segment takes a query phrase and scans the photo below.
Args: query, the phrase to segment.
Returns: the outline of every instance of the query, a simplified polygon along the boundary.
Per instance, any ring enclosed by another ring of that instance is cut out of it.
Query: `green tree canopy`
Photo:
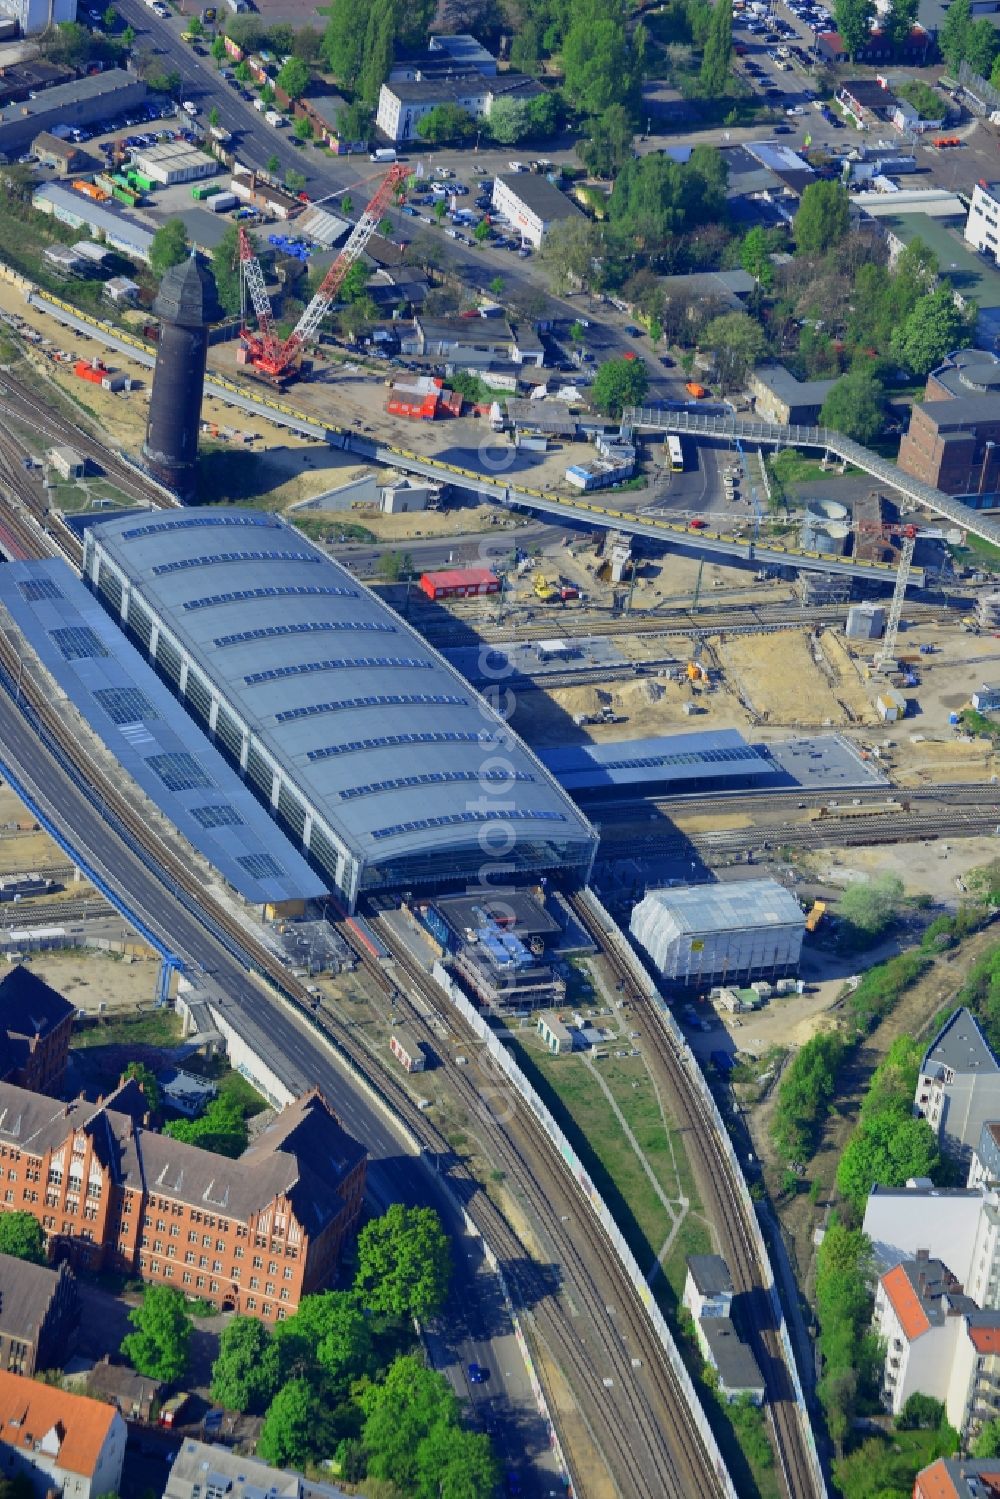
[[[704,330],[700,342],[702,346],[713,353],[719,381],[724,393],[744,386],[751,371],[760,358],[765,348],[765,336],[761,325],[745,312],[735,311],[713,319]]]
[[[395,1483],[404,1493],[423,1494],[421,1444],[438,1428],[458,1430],[459,1404],[447,1380],[411,1354],[398,1358],[392,1363],[382,1384],[370,1386],[361,1392],[360,1403],[365,1416],[363,1438],[369,1453],[369,1475]]]
[[[802,1046],[785,1072],[779,1087],[773,1134],[774,1141],[779,1153],[788,1164],[800,1164],[809,1158],[815,1146],[820,1124],[835,1089],[837,1072],[844,1055],[844,1043],[838,1035],[829,1033],[815,1036]]]
[[[897,915],[904,890],[903,882],[894,874],[882,874],[871,879],[854,881],[843,894],[838,906],[838,916],[858,931],[873,939],[885,933]]]
[[[499,144],[507,146],[516,145],[531,133],[531,124],[528,99],[512,96],[502,96],[495,101],[488,117],[487,128],[492,139]]]
[[[939,1155],[935,1138],[928,1121],[893,1107],[880,1113],[859,1125],[839,1161],[837,1172],[837,1189],[853,1202],[860,1213],[873,1186],[902,1187],[910,1177],[932,1177],[939,1165]]]
[[[577,141],[575,149],[577,154],[593,175],[604,178],[613,178],[632,159],[634,135],[631,118],[627,109],[622,104],[614,104],[588,122],[589,136]]]
[[[943,23],[938,34],[938,47],[950,70],[956,72],[965,55],[972,24],[971,0],[953,0],[946,10]]]
[[[468,111],[453,103],[443,103],[436,106],[420,119],[417,125],[417,131],[421,138],[434,145],[440,145],[446,143],[461,143],[468,140],[476,133],[476,122]]]
[[[680,164],[657,152],[625,162],[616,178],[609,204],[609,214],[613,225],[654,258],[671,237],[704,224],[717,222],[726,216],[727,167],[720,153],[713,148],[697,145],[686,163]]]
[[[876,11],[874,0],[835,0],[833,8],[837,29],[852,60],[867,45]]]
[[[310,120],[304,115],[296,117],[293,127],[293,133],[296,139],[304,142],[312,139],[314,134],[314,129]]]
[[[367,140],[373,119],[373,112],[371,107],[359,101],[355,101],[338,109],[335,121],[337,135],[340,140],[348,142]]]
[[[971,1455],[978,1460],[983,1461],[1000,1457],[1000,1419],[994,1419],[985,1423],[971,1445]]]
[[[228,55],[224,37],[220,32],[213,40],[210,49],[211,56],[218,63],[223,63]]]
[[[836,383],[827,396],[822,408],[820,417],[821,423],[863,444],[869,444],[883,428],[885,403],[881,385],[869,371],[857,369],[848,373]]]
[[[416,1447],[416,1496],[420,1499],[477,1499],[496,1493],[501,1477],[500,1466],[493,1452],[488,1435],[439,1422]]]
[[[301,98],[308,88],[311,76],[311,71],[307,62],[297,56],[292,55],[285,60],[276,77],[277,87],[294,100]]]
[[[164,1127],[163,1133],[174,1139],[223,1155],[235,1158],[242,1154],[248,1144],[248,1133],[242,1106],[234,1099],[224,1095],[213,1100],[197,1119],[173,1121]]]
[[[562,46],[562,60],[564,72],[563,90],[567,99],[582,115],[599,116],[612,105],[620,103],[634,109],[641,76],[636,50],[636,35],[630,36],[624,0],[576,0],[570,11],[571,19]]]
[[[539,257],[551,279],[554,291],[565,291],[575,287],[587,289],[594,285],[596,276],[595,263],[603,250],[604,238],[602,226],[580,216],[555,222],[542,241]]]
[[[150,1113],[154,1115],[158,1113],[162,1100],[161,1089],[151,1069],[142,1062],[133,1062],[128,1064],[124,1071],[123,1076],[125,1080],[134,1079],[140,1086],[145,1097]]]
[[[142,1303],[128,1315],[135,1331],[126,1335],[121,1344],[121,1351],[139,1373],[167,1384],[178,1384],[188,1369],[191,1320],[186,1308],[185,1299],[179,1290],[164,1286],[150,1286],[145,1289]]]
[[[275,1467],[303,1469],[310,1460],[326,1455],[325,1451],[330,1434],[329,1406],[322,1392],[313,1388],[306,1379],[294,1379],[285,1384],[274,1397],[267,1411],[257,1443],[257,1455]]]
[[[46,1263],[45,1239],[41,1225],[30,1213],[20,1210],[0,1213],[0,1253],[41,1265]]]
[[[604,361],[598,368],[591,389],[591,401],[596,409],[606,415],[618,419],[626,406],[640,405],[648,389],[648,371],[644,362],[640,359],[628,360],[623,358]]]
[[[838,246],[848,233],[850,216],[848,191],[839,181],[820,180],[805,187],[793,225],[793,233],[797,250],[800,254],[819,256]]]
[[[91,36],[86,27],[75,21],[59,22],[46,41],[46,53],[53,60],[74,68],[82,68],[89,60],[92,48]]]
[[[949,282],[943,281],[933,290],[918,299],[911,312],[898,330],[893,343],[893,353],[911,373],[923,376],[939,365],[948,353],[963,346],[969,336],[975,313],[971,307],[962,312],[955,304],[953,290]]]
[[[223,1331],[219,1340],[219,1353],[212,1367],[211,1398],[226,1409],[243,1412],[264,1410],[276,1392],[280,1381],[280,1369],[278,1348],[267,1327],[254,1317],[236,1316]]]
[[[764,290],[770,290],[774,283],[774,267],[770,257],[770,246],[767,233],[762,226],[755,226],[745,236],[740,246],[740,263],[743,269],[752,276]]]
[[[916,21],[919,7],[919,0],[893,0],[881,21],[882,30],[896,51],[900,51],[908,41]]]
[[[700,77],[700,89],[705,98],[716,99],[723,95],[729,80],[732,51],[732,27],[733,21],[732,0],[715,0],[703,49]]]
[[[446,1298],[451,1272],[450,1245],[437,1213],[431,1208],[411,1208],[394,1203],[383,1216],[368,1223],[358,1236],[355,1291],[364,1307],[372,1311],[425,1318],[439,1310]]]
[[[346,1387],[348,1381],[360,1377],[367,1369],[372,1354],[372,1335],[369,1321],[359,1307],[353,1293],[329,1291],[303,1297],[294,1316],[279,1324],[275,1336],[283,1370],[315,1381],[321,1375],[334,1389]]]
[[[186,259],[189,253],[189,245],[186,227],[181,219],[173,218],[168,220],[155,231],[150,248],[150,266],[155,275],[162,277],[170,268]]]
[[[228,315],[235,316],[241,311],[241,279],[239,253],[239,224],[233,223],[227,227],[221,239],[212,252],[212,269],[220,304]],[[255,254],[259,246],[256,237],[250,233],[249,238]]]

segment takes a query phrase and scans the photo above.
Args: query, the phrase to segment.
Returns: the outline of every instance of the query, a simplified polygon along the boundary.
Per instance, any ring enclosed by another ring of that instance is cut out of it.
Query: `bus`
[[[684,468],[683,454],[679,437],[670,434],[667,438],[667,445],[670,468],[674,472],[682,472]]]

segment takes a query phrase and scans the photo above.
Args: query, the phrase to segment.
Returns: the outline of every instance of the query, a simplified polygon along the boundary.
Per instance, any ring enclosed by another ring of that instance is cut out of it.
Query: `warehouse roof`
[[[737,931],[782,925],[803,925],[805,920],[799,901],[774,879],[765,878],[692,885],[649,891],[640,905],[658,905],[665,920],[670,921],[679,933],[694,934],[709,932]]]
[[[516,841],[542,838],[593,846],[597,834],[532,754],[444,659],[371,591],[277,516],[260,511],[226,511],[123,517],[97,523],[87,535],[103,548],[289,778],[355,854],[369,864],[393,862],[406,855],[476,845],[489,822],[501,822]]]
[[[581,211],[572,200],[544,176],[521,172],[501,175],[497,180],[506,186],[519,202],[545,222],[580,216]]]
[[[103,233],[111,244],[127,243],[141,257],[148,258],[154,233],[111,203],[98,203],[68,187],[55,182],[47,182],[39,186],[32,195],[32,203],[36,208],[48,202],[58,212],[68,211],[80,220]]]
[[[257,904],[323,895],[327,888],[281,832],[234,771],[177,704],[171,693],[62,561],[12,562],[0,570],[0,600],[58,685],[132,778],[190,842],[245,898]]]
[[[0,114],[0,124],[21,123],[27,118],[61,115],[72,118],[72,108],[85,100],[108,96],[109,112],[114,109],[113,94],[127,90],[144,90],[141,80],[122,69],[110,69],[100,73],[86,76],[42,90],[35,98],[9,105]]]
[[[567,791],[642,784],[654,780],[683,781],[781,774],[779,768],[757,748],[746,744],[735,729],[697,733],[683,733],[634,741],[565,745],[539,751],[539,758]]]

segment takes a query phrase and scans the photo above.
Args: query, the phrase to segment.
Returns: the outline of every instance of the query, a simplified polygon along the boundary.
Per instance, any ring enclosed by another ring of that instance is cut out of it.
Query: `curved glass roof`
[[[597,833],[543,765],[457,672],[377,596],[281,519],[264,511],[163,515],[138,524],[135,515],[96,523],[88,530],[277,763],[304,797],[364,863],[395,861],[409,853],[473,846],[491,825],[502,820],[514,845],[507,858],[516,865],[516,840],[542,838],[594,845]]]

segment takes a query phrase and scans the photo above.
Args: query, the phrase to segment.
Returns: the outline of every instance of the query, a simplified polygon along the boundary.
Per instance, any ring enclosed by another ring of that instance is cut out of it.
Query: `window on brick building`
[[[188,1242],[193,1244],[198,1242],[198,1233],[189,1230],[188,1237]]]
[[[214,1293],[218,1293],[219,1289],[219,1283],[215,1280],[211,1280],[209,1290]]]
[[[199,1289],[203,1289],[205,1285],[206,1279],[203,1275],[197,1275],[195,1283]]]
[[[217,1273],[222,1273],[223,1265],[221,1260],[214,1260],[212,1264],[212,1270]]]
[[[234,1247],[234,1257],[238,1259],[243,1259],[245,1251],[242,1246],[238,1245]]]
[[[191,1284],[192,1280],[191,1272],[185,1271],[182,1274],[182,1284]]]
[[[249,1296],[246,1301],[247,1309],[251,1311],[256,1310],[257,1303],[255,1298]]]
[[[289,1293],[287,1288],[282,1287],[280,1293],[280,1299],[283,1301],[289,1301]]]
[[[252,1276],[249,1283],[252,1289],[259,1289],[259,1278],[256,1276]]]
[[[225,1243],[224,1239],[218,1238],[215,1243],[216,1252],[224,1252],[225,1248]]]
[[[278,1320],[285,1320],[286,1316],[286,1309],[282,1306],[277,1307],[276,1315]]]
[[[7,1189],[4,1194],[4,1201],[7,1203],[13,1203],[15,1196],[13,1190]]]
[[[169,1230],[170,1235],[173,1237],[179,1237],[179,1225],[175,1223],[171,1223]]]
[[[265,1290],[268,1295],[273,1296],[275,1295],[275,1286],[274,1282],[268,1281],[265,1286]]]
[[[253,1268],[258,1269],[263,1269],[263,1260],[261,1256],[255,1255],[252,1260]]]
[[[193,1265],[195,1262],[195,1257],[192,1252],[188,1251],[185,1255],[185,1263]]]
[[[285,1266],[283,1269],[283,1278],[290,1281],[293,1277],[293,1272],[291,1266]]]
[[[272,1275],[277,1274],[277,1266],[276,1262],[272,1260],[268,1264],[268,1273]]]
[[[203,1255],[198,1257],[198,1265],[200,1269],[208,1269],[208,1258]]]

